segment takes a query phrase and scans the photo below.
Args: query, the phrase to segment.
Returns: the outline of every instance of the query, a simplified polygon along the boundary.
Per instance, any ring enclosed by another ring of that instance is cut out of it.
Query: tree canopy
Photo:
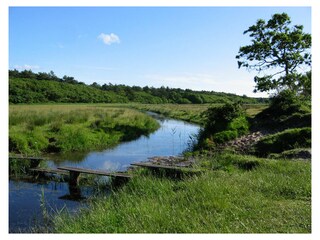
[[[82,82],[77,81],[74,77],[65,75],[61,78],[57,77],[54,72],[44,73],[43,72],[35,73],[29,70],[20,71],[16,70],[9,70],[9,99],[10,103],[39,103],[52,102],[75,103],[98,103],[102,102],[111,103],[124,103],[128,102],[151,103],[177,103],[182,104],[189,103],[230,103],[236,101],[241,101],[244,103],[265,103],[269,99],[261,98],[252,98],[244,96],[239,96],[234,94],[222,93],[211,91],[193,91],[189,89],[172,88],[164,87],[157,88],[145,86],[145,87],[108,84],[105,83],[101,85],[95,82],[89,85]]]
[[[266,22],[265,20],[259,19],[256,23],[243,32],[251,37],[251,45],[241,46],[237,56],[239,68],[243,67],[249,70],[257,70],[259,75],[254,78],[256,85],[254,91],[267,92],[273,90],[280,92],[284,90],[292,91],[298,94],[305,94],[310,92],[309,90],[311,82],[311,73],[305,74],[308,70],[311,70],[311,34],[303,33],[303,25],[295,25],[291,27],[291,22],[290,17],[285,13],[280,14],[274,14],[270,20]]]

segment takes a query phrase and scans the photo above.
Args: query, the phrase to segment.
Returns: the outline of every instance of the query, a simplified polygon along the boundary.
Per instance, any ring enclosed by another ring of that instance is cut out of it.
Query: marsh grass
[[[37,155],[48,152],[68,152],[102,148],[115,145],[121,141],[131,140],[142,135],[147,135],[157,129],[159,125],[156,121],[149,116],[134,110],[122,108],[111,107],[104,105],[80,105],[11,105],[9,111],[9,150],[11,152],[29,155]]]
[[[203,119],[201,115],[202,112],[208,109],[208,107],[212,105],[206,104],[130,104],[130,107],[138,109],[144,111],[149,111],[157,113],[163,115],[167,117],[178,119],[198,124],[203,124]]]
[[[268,160],[230,154],[224,154],[217,156],[202,156],[200,161],[215,162],[225,167],[214,171],[209,168],[202,175],[184,178],[183,180],[177,180],[166,178],[159,178],[142,171],[125,186],[108,197],[103,197],[95,199],[88,209],[81,210],[76,216],[65,214],[57,215],[54,221],[56,232],[65,233],[198,233],[311,233],[311,169],[310,162],[300,162]],[[255,167],[249,170],[242,167],[247,162],[258,162]]]
[[[205,121],[203,114],[209,107],[221,106],[223,104],[128,104],[130,107],[145,111],[150,111],[158,113],[163,115],[167,117],[183,120],[189,122],[195,123],[200,125],[204,125]],[[251,117],[255,116],[257,114],[268,106],[265,104],[243,104],[244,108],[247,114]]]

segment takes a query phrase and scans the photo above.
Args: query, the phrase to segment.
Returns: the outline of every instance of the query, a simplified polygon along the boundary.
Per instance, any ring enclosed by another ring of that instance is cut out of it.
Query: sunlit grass
[[[168,117],[182,120],[198,124],[203,125],[205,120],[203,113],[210,107],[220,106],[223,104],[129,104],[131,107],[142,110],[146,111],[150,111],[158,113]],[[244,108],[249,117],[253,117],[268,106],[264,104],[244,104]]]
[[[76,216],[65,214],[56,216],[55,221],[56,231],[62,233],[209,233],[311,233],[311,169],[310,162],[273,161],[238,155],[222,155],[214,157],[203,157],[199,159],[213,162],[218,161],[225,167],[213,171],[208,169],[203,175],[187,178],[182,181],[156,177],[148,174],[140,174],[134,178],[126,186],[109,197],[96,199],[89,209],[82,210]],[[244,162],[258,161],[257,167],[248,170],[242,167]]]
[[[159,113],[169,117],[199,124],[203,124],[204,119],[203,112],[213,105],[205,104],[97,104],[35,104],[33,105],[10,105],[9,110],[9,135],[10,151],[23,154],[40,154],[44,152],[65,152],[83,150],[106,147],[116,144],[120,141],[133,139],[143,134],[146,135],[158,127],[157,123],[152,119],[144,114],[128,108],[133,108],[144,111],[151,111]],[[262,105],[246,105],[246,111],[252,116],[260,111],[265,107]]]
[[[159,127],[157,121],[143,113],[127,108],[119,108],[105,105],[75,104],[69,104],[67,105],[11,105],[9,109],[9,147],[11,152],[26,154],[40,154],[46,152],[63,152],[78,151],[101,148],[111,146],[123,141],[134,139],[142,135],[147,135]]]

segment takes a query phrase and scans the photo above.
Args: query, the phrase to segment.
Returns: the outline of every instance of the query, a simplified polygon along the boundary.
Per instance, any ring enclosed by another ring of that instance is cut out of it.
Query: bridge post
[[[79,178],[80,172],[73,171],[69,171],[69,190],[70,196],[72,196],[74,198],[80,198],[81,196],[81,191],[78,185],[79,181]]]
[[[39,166],[41,159],[30,159],[30,168],[35,168]]]
[[[76,187],[78,185],[80,172],[72,171],[68,171],[70,172],[69,179],[69,185],[72,187]]]

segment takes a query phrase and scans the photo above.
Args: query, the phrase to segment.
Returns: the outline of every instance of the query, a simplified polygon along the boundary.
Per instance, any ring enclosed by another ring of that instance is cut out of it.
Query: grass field
[[[204,162],[207,170],[202,175],[187,178],[181,181],[157,177],[145,172],[140,173],[123,188],[109,197],[96,199],[88,209],[83,209],[76,215],[61,214],[55,217],[55,231],[61,233],[311,233],[311,163],[306,161],[279,161],[260,159],[248,156],[225,154],[220,156],[210,157],[200,157],[199,162]],[[252,166],[252,162],[255,162],[254,167],[248,170],[246,166]]]
[[[158,113],[168,117],[182,120],[195,123],[200,125],[204,124],[204,119],[202,113],[210,107],[219,106],[223,104],[129,104],[129,106],[140,110],[146,111],[150,111]],[[255,115],[260,112],[268,106],[265,104],[245,104],[244,107],[247,114],[251,117]]]
[[[133,139],[141,135],[145,135],[157,129],[158,125],[154,119],[132,109],[143,111],[151,111],[162,114],[169,117],[195,123],[202,125],[204,120],[202,113],[213,105],[203,104],[99,104],[35,104],[33,105],[10,105],[9,110],[9,146],[10,152],[28,155],[37,155],[48,152],[69,152],[103,148],[117,144],[121,141],[125,141]],[[245,107],[248,114],[252,116],[261,111],[266,105],[246,105]]]
[[[75,216],[66,213],[55,215],[53,230],[58,233],[225,233],[311,233],[311,162],[280,159],[274,160],[234,154],[214,154],[209,152],[209,154],[196,156],[199,167],[204,170],[203,174],[178,180],[155,176],[146,171],[137,171],[132,181],[108,197],[94,198],[88,209],[81,209]],[[203,124],[201,113],[212,105],[176,105],[172,104],[160,105],[130,104],[50,104],[48,105],[10,105],[9,138],[11,153],[20,153],[34,155],[47,151],[73,152],[83,148],[89,150],[116,144],[120,141],[129,140],[157,129],[158,125],[156,121],[143,113],[129,108],[158,112],[170,117]],[[266,107],[262,105],[249,105],[245,107],[248,115],[253,116]]]
[[[147,135],[157,129],[160,125],[151,117],[132,109],[115,107],[111,105],[69,104],[63,104],[61,105],[10,105],[9,112],[9,147],[11,153],[17,153],[29,155],[37,155],[47,152],[67,152],[89,150],[111,146],[123,141],[128,141],[143,135]]]

